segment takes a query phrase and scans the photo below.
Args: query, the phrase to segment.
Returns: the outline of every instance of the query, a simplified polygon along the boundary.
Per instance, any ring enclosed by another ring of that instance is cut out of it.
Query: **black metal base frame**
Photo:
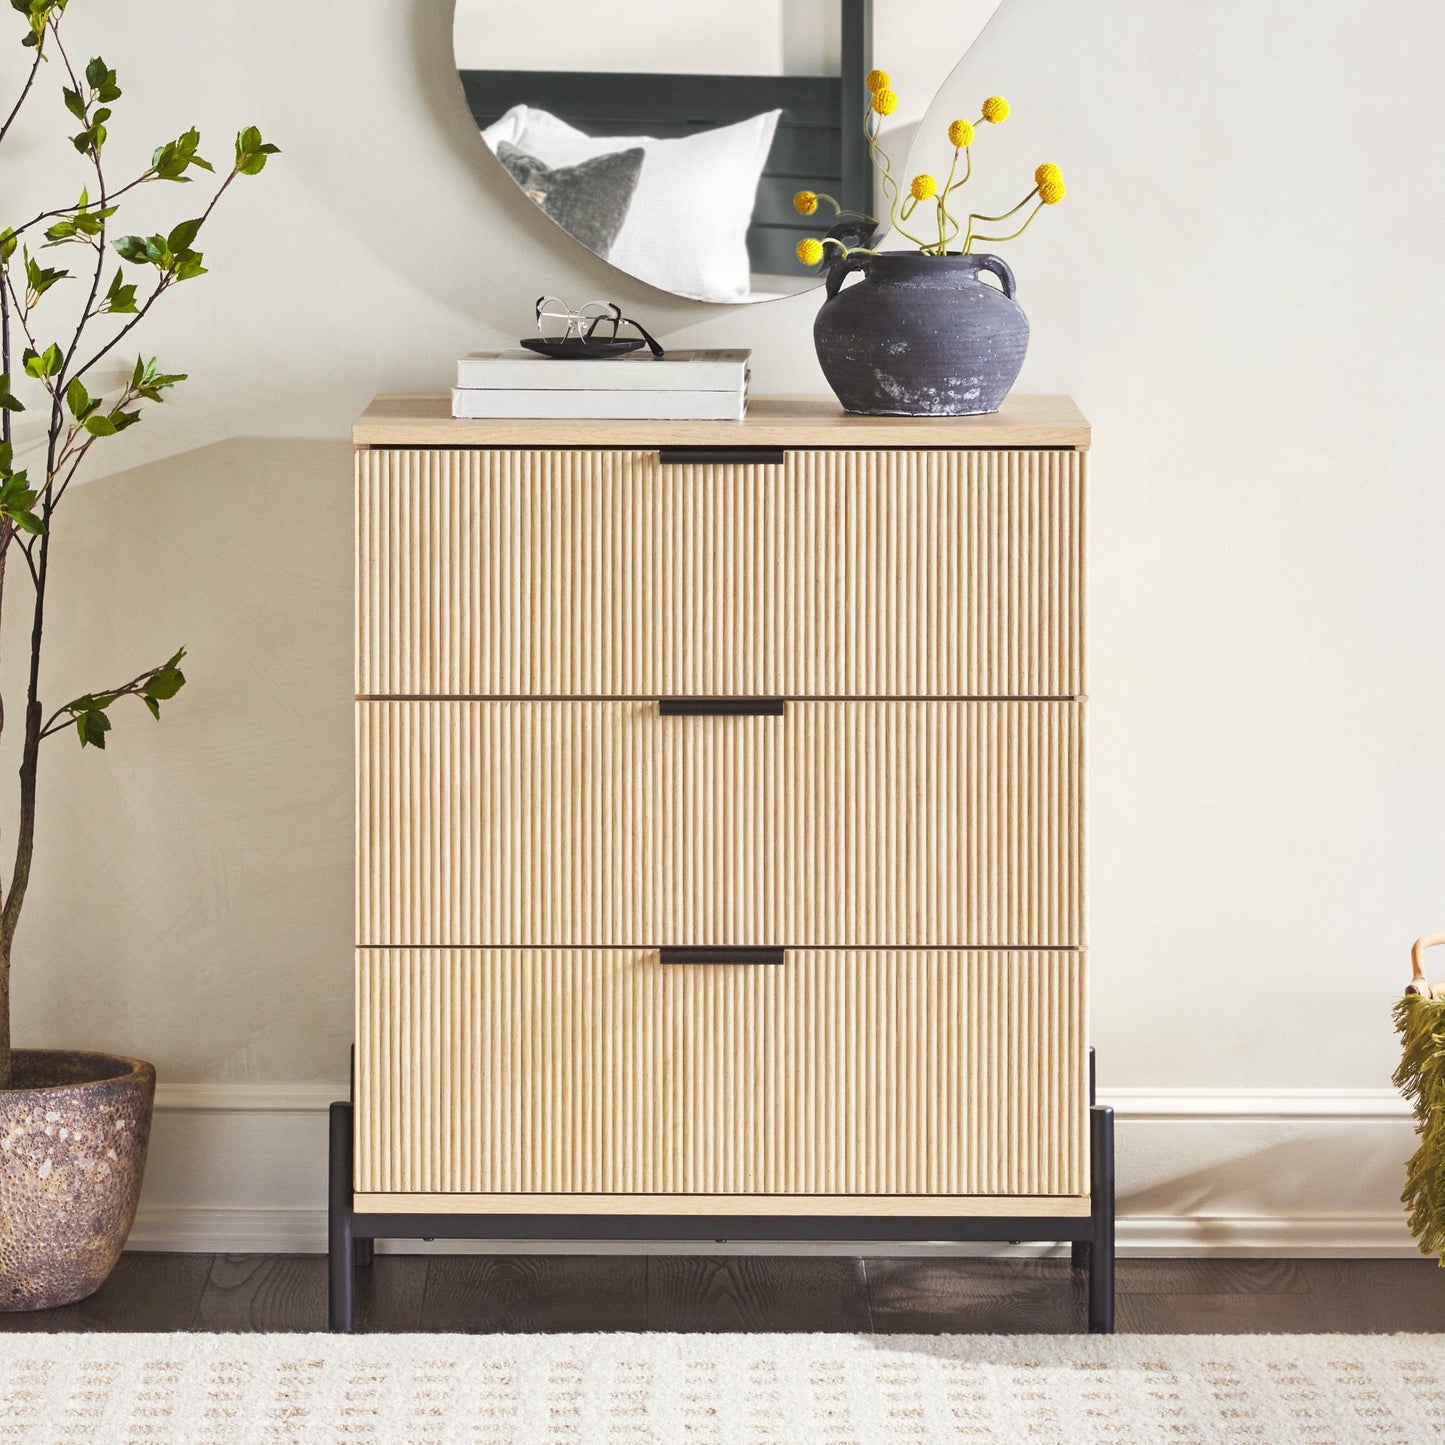
[[[355,1331],[356,1269],[372,1264],[375,1239],[644,1240],[748,1241],[989,1242],[1070,1242],[1073,1266],[1088,1269],[1088,1328],[1092,1334],[1114,1332],[1115,1220],[1114,1116],[1112,1108],[1090,1103],[1091,1212],[1088,1216],[857,1217],[853,1216],[604,1215],[357,1213],[353,1206],[353,1110],[351,1102],[335,1102],[330,1109],[329,1282],[331,1332]]]

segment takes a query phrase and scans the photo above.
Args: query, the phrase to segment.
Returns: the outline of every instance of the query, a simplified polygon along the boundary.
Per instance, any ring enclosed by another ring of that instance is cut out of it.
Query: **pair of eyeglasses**
[[[640,336],[655,358],[665,356],[664,349],[640,323],[623,315],[621,309],[616,303],[604,300],[593,300],[574,310],[558,297],[545,295],[536,301],[536,321],[538,333],[546,341],[559,342],[575,339],[585,345],[600,342],[612,343],[625,339],[619,336],[620,327],[632,327]]]

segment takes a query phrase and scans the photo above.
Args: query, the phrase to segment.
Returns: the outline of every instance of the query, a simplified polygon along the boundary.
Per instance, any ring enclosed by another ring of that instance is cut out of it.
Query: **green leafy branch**
[[[30,52],[18,96],[8,110],[0,104],[0,143],[5,141],[27,102],[38,98],[43,65],[58,64],[56,131],[92,171],[85,184],[61,192],[79,199],[43,210],[18,224],[0,222],[0,611],[7,600],[7,563],[13,551],[23,557],[33,586],[21,724],[18,821],[11,874],[0,901],[0,1090],[11,1083],[9,971],[13,940],[31,877],[41,741],[73,728],[82,746],[104,747],[120,698],[136,697],[153,715],[185,685],[183,650],[118,687],[78,696],[45,717],[40,681],[54,512],[94,445],[133,427],[186,376],[140,357],[122,385],[98,386],[95,369],[129,338],[168,291],[208,274],[199,239],[217,203],[239,176],[257,176],[278,151],[254,126],[237,132],[231,165],[207,203],[156,234],[112,236],[124,200],[139,188],[160,183],[182,185],[216,174],[194,126],[153,149],[147,163],[118,186],[108,176],[122,88],[116,71],[99,55],[78,69],[60,36],[72,0],[9,0],[23,23],[22,44]],[[34,408],[40,437],[21,466],[14,428],[29,406]],[[85,261],[80,265],[52,256],[66,246]],[[18,635],[18,627],[0,627],[0,640]],[[0,187],[0,207],[14,188]],[[7,720],[0,700],[0,730]]]
[[[37,499],[37,492],[30,487],[27,470],[14,468],[13,444],[0,442],[0,516],[12,535],[16,530],[38,536],[44,529],[44,524],[34,510]]]
[[[106,735],[112,728],[109,710],[118,699],[131,696],[138,697],[155,719],[160,719],[160,704],[173,698],[187,682],[179,665],[186,653],[184,646],[165,662],[140,674],[128,682],[107,691],[82,695],[56,710],[41,729],[39,736],[43,739],[74,728],[82,747],[89,746],[105,749]]]
[[[21,42],[24,47],[40,51],[48,28],[58,21],[66,8],[69,0],[10,0],[11,7],[27,19],[29,30]]]
[[[28,98],[44,58],[44,41],[53,18],[63,11],[68,0],[11,0],[11,6],[26,18],[28,29],[21,43],[26,47],[34,49],[35,53],[18,97],[0,127],[1,143]]]
[[[167,233],[119,236],[110,246],[122,262],[101,294],[106,225],[119,208],[114,202],[126,191],[155,180],[189,184],[192,169],[214,173],[213,165],[200,153],[201,133],[193,127],[155,150],[146,171],[118,191],[108,194],[101,159],[113,102],[122,95],[115,70],[97,56],[86,68],[83,86],[71,66],[52,21],[50,35],[73,83],[63,88],[66,109],[83,127],[71,142],[92,160],[101,195],[94,205],[86,188],[75,205],[46,213],[23,226],[0,230],[0,300],[6,300],[27,341],[21,362],[26,375],[41,383],[52,398],[54,419],[64,430],[40,489],[48,507],[58,499],[94,439],[119,433],[140,418],[132,406],[138,399],[161,401],[161,392],[185,379],[184,373],[161,373],[154,362],[139,361],[128,389],[108,401],[90,395],[83,379],[133,330],[169,288],[208,273],[195,241],[222,195],[239,175],[258,175],[279,148],[265,141],[257,127],[247,127],[236,135],[232,167],[201,214],[176,225]],[[79,243],[94,248],[98,259],[89,297],[69,348],[54,342],[42,347],[30,325],[31,315],[53,286],[71,277],[69,270],[43,265],[18,239],[26,230],[48,218],[55,218],[45,233],[47,247]],[[117,332],[84,361],[78,359],[78,344],[88,322],[103,315],[129,318]],[[154,283],[144,300],[138,300],[139,283],[128,279],[124,264],[154,268]],[[24,409],[7,378],[0,386],[0,413]],[[9,266],[19,245],[24,275],[23,287],[17,287]],[[10,540],[0,517],[0,556]]]
[[[65,388],[64,401],[69,418],[52,473],[52,493],[54,504],[59,502],[95,440],[115,435],[138,423],[142,414],[136,403],[142,401],[163,403],[165,391],[188,379],[184,373],[161,373],[155,358],[148,360],[138,357],[129,381],[119,394],[108,398],[91,396],[79,374],[72,377]]]

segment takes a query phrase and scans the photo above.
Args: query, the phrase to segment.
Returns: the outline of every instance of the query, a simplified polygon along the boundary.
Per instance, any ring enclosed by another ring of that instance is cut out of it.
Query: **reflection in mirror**
[[[830,194],[848,211],[871,210],[872,176],[863,135],[866,73],[871,66],[872,0],[611,0],[552,0],[546,7],[507,0],[457,0],[454,36],[457,65],[471,112],[488,146],[521,189],[556,223],[614,266],[649,284],[682,296],[723,303],[759,300],[812,288],[821,278],[796,259],[797,240],[817,233],[818,219],[798,215],[791,198],[801,188]]]

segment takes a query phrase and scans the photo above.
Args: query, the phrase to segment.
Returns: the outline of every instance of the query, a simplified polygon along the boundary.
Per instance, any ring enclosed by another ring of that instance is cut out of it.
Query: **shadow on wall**
[[[1241,1119],[1204,1128],[1126,1120],[1129,1154],[1122,1154],[1118,1206],[1122,1216],[1174,1220],[1201,1244],[1229,1245],[1239,1235],[1258,1241],[1261,1221],[1289,1221],[1328,1235],[1333,1225],[1342,1241],[1362,1218],[1398,1228],[1398,1243],[1405,1243],[1404,1212],[1397,1203],[1404,1180],[1404,1162],[1414,1147],[1410,1121],[1403,1117],[1336,1120],[1310,1119],[1275,1121]]]
[[[117,684],[186,644],[188,685],[155,723],[138,703],[117,702],[107,751],[81,750],[70,733],[45,744],[35,878],[16,944],[16,1042],[105,1048],[152,1058],[165,1080],[332,1080],[345,1078],[350,1034],[352,691],[351,450],[346,442],[237,437],[89,483],[72,492],[57,524],[43,688],[50,704]],[[17,632],[6,636],[6,679],[14,687],[23,640]],[[0,842],[8,837],[15,797],[10,793],[0,814]]]

